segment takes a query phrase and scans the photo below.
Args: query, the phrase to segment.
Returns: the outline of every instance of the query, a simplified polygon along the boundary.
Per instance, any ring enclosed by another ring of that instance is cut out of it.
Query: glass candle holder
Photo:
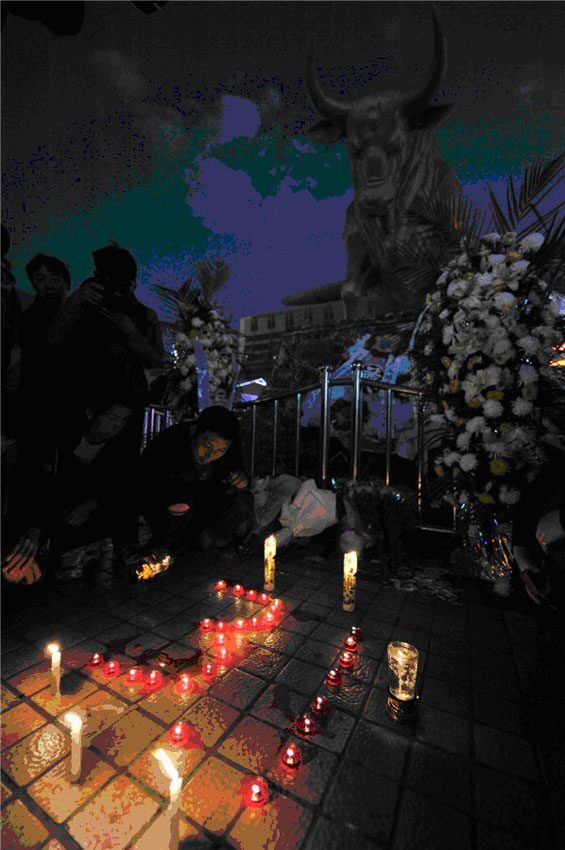
[[[216,582],[215,587],[216,591],[223,591],[227,589],[227,584],[225,580],[220,580]]]
[[[117,678],[120,674],[120,664],[116,661],[110,661],[105,664],[103,669],[104,675],[109,678]]]
[[[247,806],[252,807],[259,807],[268,801],[269,795],[269,787],[267,781],[261,777],[255,777],[246,783],[246,787],[244,793],[244,800]]]
[[[95,653],[89,660],[88,664],[89,668],[93,669],[99,667],[103,665],[104,661],[103,655],[100,653]]]
[[[250,630],[255,630],[259,628],[259,619],[255,616],[254,616],[249,620],[250,625],[249,626]]]
[[[340,671],[335,668],[331,668],[327,674],[326,680],[330,685],[335,686],[339,685],[342,681],[342,677]]]
[[[274,625],[275,619],[275,618],[272,612],[268,611],[265,615],[263,619],[264,627],[266,628],[270,628]]]
[[[232,592],[234,596],[240,597],[244,595],[245,591],[244,587],[240,584],[236,584],[233,588]]]
[[[358,643],[362,638],[362,630],[360,626],[352,626],[350,630],[350,634],[357,639]]]
[[[224,633],[228,631],[228,627],[226,623],[223,621],[218,621],[216,624],[216,632]]]
[[[246,593],[246,599],[247,599],[251,601],[255,601],[257,598],[257,591],[253,589],[249,589]]]
[[[222,633],[217,633],[215,636],[214,641],[214,645],[220,647],[225,646],[226,644],[226,635]]]
[[[229,653],[226,647],[223,646],[218,648],[216,652],[216,656],[219,662],[223,664],[227,664],[230,658]]]
[[[157,688],[161,686],[162,682],[162,675],[160,671],[154,670],[150,670],[145,676],[144,680],[147,687],[152,688]]]
[[[214,621],[210,618],[205,618],[200,621],[200,629],[205,632],[213,630],[214,626]]]
[[[179,677],[175,683],[175,689],[176,693],[183,694],[189,693],[192,689],[193,685],[193,681],[190,675],[186,673],[182,673]]]
[[[202,674],[205,678],[210,679],[214,677],[216,673],[216,665],[212,662],[204,662],[201,669]]]
[[[354,635],[349,635],[344,639],[343,645],[346,650],[350,652],[358,652],[358,644],[357,639]]]
[[[343,651],[339,657],[339,664],[345,668],[349,668],[353,665],[355,656],[352,652],[348,651]]]
[[[184,746],[187,742],[189,738],[189,729],[188,724],[181,722],[170,728],[169,735],[169,740],[172,745],[178,747]]]
[[[137,683],[143,680],[143,676],[142,671],[139,667],[134,667],[129,669],[126,675],[126,681],[129,683]]]
[[[263,604],[267,604],[270,600],[270,598],[268,594],[264,592],[260,592],[262,593],[259,593],[258,598],[259,603]]]
[[[418,652],[417,648],[407,643],[399,641],[395,641],[388,644],[389,688],[389,695],[387,702],[389,712],[394,719],[400,722],[405,722],[412,719],[415,711],[416,689],[416,681],[418,665]]]
[[[327,698],[323,696],[316,696],[313,701],[311,707],[312,712],[320,716],[324,716],[327,714],[329,705]]]
[[[234,626],[236,631],[241,632],[245,631],[246,629],[246,622],[243,618],[238,618],[235,622]]]
[[[301,754],[299,749],[294,745],[285,746],[281,756],[281,761],[284,767],[289,769],[292,771],[297,770],[301,763]]]
[[[296,722],[296,728],[298,732],[302,735],[307,736],[314,734],[316,731],[316,727],[313,718],[309,716],[306,712],[305,714],[301,715]]]

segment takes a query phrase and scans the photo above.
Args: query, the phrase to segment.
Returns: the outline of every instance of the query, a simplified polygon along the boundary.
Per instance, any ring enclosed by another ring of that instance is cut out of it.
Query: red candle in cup
[[[226,623],[222,621],[218,621],[216,624],[216,631],[221,633],[225,633],[228,629],[227,625]]]
[[[314,721],[308,714],[304,714],[298,719],[296,723],[296,727],[299,733],[307,736],[315,733],[316,729]]]
[[[175,684],[175,691],[181,694],[190,692],[192,688],[192,680],[189,674],[183,673],[177,680]]]
[[[148,687],[152,688],[156,688],[160,686],[162,682],[162,675],[158,670],[153,670],[146,674],[145,678],[145,682]]]
[[[218,591],[222,591],[226,589],[227,588],[227,584],[225,580],[220,580],[215,584],[215,589]]]
[[[333,668],[328,671],[326,681],[331,685],[338,685],[341,683],[342,679],[340,672],[337,669]]]
[[[274,623],[275,619],[273,614],[270,611],[265,614],[264,619],[264,623],[267,628],[271,628]]]
[[[91,668],[95,668],[100,666],[104,663],[103,655],[99,653],[95,653],[89,660],[88,665]]]
[[[282,600],[278,598],[272,600],[273,604],[277,609],[281,609],[282,607]]]
[[[201,620],[200,625],[200,629],[203,631],[209,631],[213,629],[214,625],[214,621],[210,618],[205,618]]]
[[[246,628],[246,621],[240,618],[235,621],[235,629],[240,632],[244,631]]]
[[[354,656],[352,652],[348,651],[345,651],[340,654],[339,660],[340,666],[347,668],[352,666],[354,662]]]
[[[233,595],[240,597],[244,595],[245,591],[243,586],[240,584],[235,584],[233,588],[233,592],[232,590]]]
[[[258,601],[262,604],[266,604],[268,603],[270,598],[268,594],[264,592],[261,592],[258,596]]]
[[[358,644],[357,639],[354,635],[350,635],[345,638],[344,643],[344,647],[350,652],[358,652]]]
[[[259,625],[259,621],[257,617],[253,616],[250,621],[250,628],[251,630],[255,630],[257,629]]]
[[[247,805],[251,807],[260,807],[268,800],[269,794],[269,790],[268,783],[261,777],[254,777],[248,784],[245,793],[244,798]]]
[[[296,770],[300,766],[301,760],[301,755],[299,749],[294,745],[288,745],[283,751],[281,758],[282,763],[286,768],[290,768],[292,770]]]
[[[253,589],[249,589],[246,594],[246,598],[251,601],[254,601],[257,597],[257,592]]]
[[[357,626],[352,626],[350,630],[350,634],[357,639],[357,641],[361,640],[362,634],[362,632],[361,627]]]
[[[207,678],[211,678],[215,676],[216,670],[216,665],[212,662],[205,662],[202,666],[202,675]]]
[[[318,715],[323,716],[327,714],[329,704],[327,698],[323,696],[318,696],[314,698],[311,708],[314,713]]]
[[[141,669],[137,667],[132,667],[134,668],[130,668],[126,676],[127,683],[134,683],[138,682],[142,680],[142,673]]]
[[[104,667],[104,674],[109,678],[114,678],[120,675],[120,664],[116,661],[109,661]]]
[[[169,734],[169,740],[172,745],[178,747],[183,746],[187,743],[189,736],[189,729],[187,724],[183,722],[180,722],[171,727]]]
[[[217,652],[217,656],[220,662],[225,663],[229,660],[229,655],[228,650],[224,647],[220,647]]]
[[[222,633],[217,633],[214,639],[214,645],[219,646],[225,646],[226,640],[226,636]]]

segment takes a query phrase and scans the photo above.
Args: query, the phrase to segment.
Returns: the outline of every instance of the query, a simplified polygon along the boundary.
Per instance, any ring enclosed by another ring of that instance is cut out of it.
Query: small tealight
[[[264,622],[266,627],[271,627],[274,623],[275,619],[273,614],[270,611],[265,614],[264,618]]]
[[[177,680],[175,684],[175,691],[178,693],[187,693],[191,691],[192,687],[192,679],[190,675],[184,672]]]
[[[282,609],[282,600],[279,598],[277,598],[272,600],[272,604],[278,609]]]
[[[327,698],[323,696],[316,696],[313,701],[311,708],[314,713],[318,715],[323,716],[327,714],[329,704]]]
[[[301,760],[301,755],[299,750],[295,745],[290,745],[284,749],[281,758],[281,760],[284,766],[292,770],[296,770],[300,766]]]
[[[220,661],[224,663],[227,663],[229,656],[228,650],[224,647],[220,647],[217,652],[217,656]]]
[[[354,635],[350,635],[345,638],[344,643],[345,648],[351,652],[358,652],[358,644],[357,639]]]
[[[253,616],[249,621],[251,630],[255,630],[257,629],[259,625],[259,621],[257,617]]]
[[[159,671],[153,670],[145,675],[145,682],[147,686],[151,688],[155,688],[160,686],[162,681],[162,675]]]
[[[217,591],[221,591],[226,590],[227,586],[227,584],[225,580],[220,580],[216,583],[215,588]]]
[[[350,634],[357,639],[357,641],[361,640],[362,636],[362,632],[361,627],[357,626],[352,626],[350,630]]]
[[[202,666],[201,671],[203,676],[207,678],[211,678],[215,676],[216,670],[216,665],[212,662],[205,662]]]
[[[252,589],[249,589],[246,594],[246,598],[251,601],[253,601],[257,598],[257,594],[256,590]]]
[[[116,661],[109,661],[104,667],[103,671],[106,676],[110,678],[114,678],[120,675],[120,664]]]
[[[189,736],[189,728],[187,724],[181,721],[171,728],[169,734],[169,740],[172,745],[178,747],[183,746],[187,743]]]
[[[127,674],[126,679],[128,683],[134,683],[142,681],[142,673],[141,669],[137,667],[134,667],[129,669]]]
[[[276,615],[277,614],[279,610],[277,606],[273,603],[269,606],[269,611],[274,615]]]
[[[226,636],[222,633],[217,633],[214,639],[214,644],[217,646],[225,646],[226,640]]]
[[[239,597],[243,596],[245,592],[244,587],[240,584],[235,584],[233,588],[232,592],[234,596],[238,596]]]
[[[342,667],[351,667],[354,662],[354,656],[352,652],[348,651],[345,651],[340,654],[339,662]]]
[[[261,592],[258,596],[258,601],[262,604],[266,604],[269,602],[270,598],[268,594],[264,592]]]
[[[213,629],[214,627],[214,621],[210,618],[205,618],[201,620],[200,625],[200,629],[203,631],[209,631]]]
[[[89,660],[88,665],[91,668],[95,668],[101,666],[104,662],[103,655],[99,653],[95,653]]]
[[[316,729],[314,721],[308,714],[304,714],[298,719],[296,723],[296,727],[299,733],[305,735],[310,735],[316,732]]]
[[[240,618],[235,621],[235,629],[240,632],[245,630],[246,626],[246,622],[245,620]]]
[[[247,786],[245,794],[245,801],[248,806],[255,807],[261,806],[268,800],[269,792],[268,782],[261,777],[254,777]]]
[[[330,685],[337,685],[341,684],[342,678],[338,669],[332,668],[328,672],[326,679]]]
[[[225,632],[229,629],[228,628],[226,623],[222,621],[218,621],[216,624],[216,631],[221,633]]]

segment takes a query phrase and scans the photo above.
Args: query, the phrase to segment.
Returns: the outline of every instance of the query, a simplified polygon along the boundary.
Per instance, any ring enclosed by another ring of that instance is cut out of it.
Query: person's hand
[[[41,578],[41,571],[36,559],[39,543],[40,530],[36,528],[29,528],[22,536],[7,557],[3,566],[2,571],[6,579],[13,583],[25,582],[27,584],[31,584]]]
[[[248,480],[246,476],[243,472],[239,471],[233,471],[228,474],[226,479],[228,483],[237,488],[240,489],[246,488],[248,484]]]
[[[520,545],[513,546],[513,552],[515,560],[521,573],[528,571],[538,573],[539,569],[534,563],[526,548]]]
[[[87,304],[94,307],[100,307],[103,302],[105,294],[105,288],[102,282],[98,281],[94,278],[89,278],[82,283],[77,292],[82,301]]]
[[[85,523],[91,515],[96,509],[98,506],[98,502],[92,498],[82,502],[77,505],[70,508],[64,513],[64,520],[67,525],[75,527],[78,527]]]
[[[538,523],[536,531],[536,537],[541,547],[545,550],[553,543],[565,537],[565,531],[562,526],[560,520],[560,514],[558,509],[549,512],[542,516]]]
[[[123,313],[113,313],[103,307],[100,311],[100,315],[110,322],[127,337],[130,337],[136,333],[137,329],[131,317]]]

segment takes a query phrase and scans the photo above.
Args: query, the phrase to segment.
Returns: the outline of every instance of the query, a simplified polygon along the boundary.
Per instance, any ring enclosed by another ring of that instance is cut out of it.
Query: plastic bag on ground
[[[336,509],[336,494],[331,491],[318,489],[314,479],[309,479],[302,483],[292,503],[286,502],[281,509],[280,522],[283,527],[280,531],[275,533],[278,547],[284,545],[294,537],[308,537],[317,535],[337,522]]]

